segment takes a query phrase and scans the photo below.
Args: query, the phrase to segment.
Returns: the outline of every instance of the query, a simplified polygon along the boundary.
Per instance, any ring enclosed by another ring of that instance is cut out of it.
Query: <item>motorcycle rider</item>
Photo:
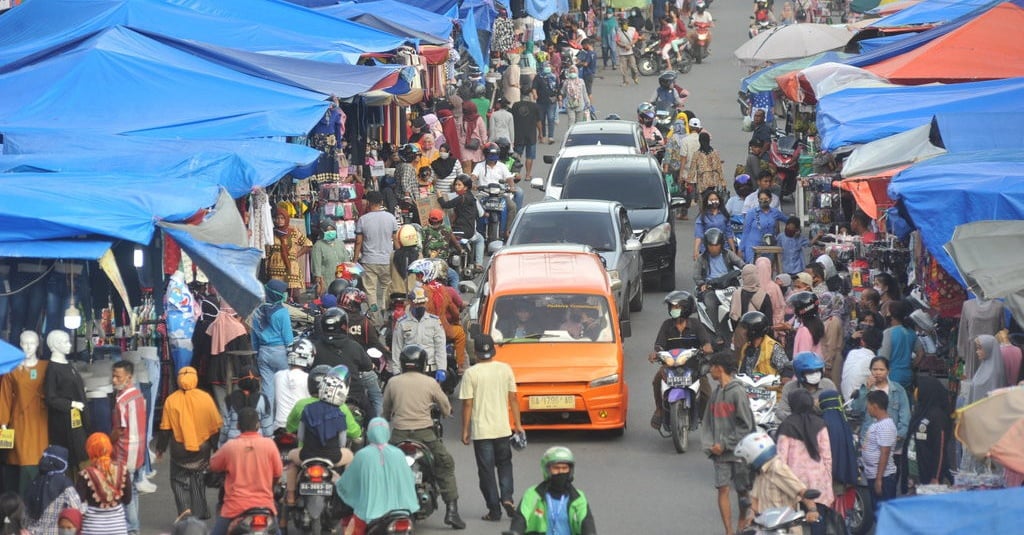
[[[742,269],[745,263],[734,251],[724,248],[726,235],[720,228],[709,228],[704,234],[702,242],[706,248],[698,258],[698,268],[695,280],[701,292],[707,290],[707,281],[720,277],[734,270]]]
[[[288,349],[287,354],[289,369],[277,372],[274,377],[276,396],[274,426],[275,430],[286,427],[288,417],[298,400],[311,397],[307,387],[309,371],[315,358],[315,346],[308,338],[298,338]]]
[[[796,380],[788,383],[783,387],[776,409],[776,417],[780,422],[791,414],[789,399],[790,393],[801,387],[811,393],[814,399],[818,399],[820,392],[828,390],[838,390],[832,380],[824,376],[825,363],[821,356],[813,352],[805,351],[796,355],[793,360],[794,376]]]
[[[349,316],[342,308],[331,308],[325,312],[320,321],[320,336],[315,342],[316,354],[313,366],[324,364],[330,366],[344,365],[355,374],[357,379],[351,389],[350,395],[366,415],[374,416],[381,396],[378,379],[373,369],[373,363],[362,346],[349,335]]]
[[[749,375],[756,373],[769,374],[778,374],[788,361],[785,350],[781,344],[768,335],[771,322],[765,314],[757,311],[750,311],[741,316],[739,325],[745,329],[747,342],[742,346],[739,352],[739,357],[738,373]]]
[[[453,234],[458,232],[464,237],[469,239],[473,250],[474,258],[474,269],[478,274],[484,270],[482,265],[484,256],[485,238],[476,229],[478,216],[477,201],[472,192],[473,181],[469,175],[459,173],[453,184],[457,196],[449,200],[439,196],[439,203],[442,208],[454,210]]]
[[[544,481],[526,490],[521,501],[512,518],[509,531],[516,535],[528,535],[546,533],[558,533],[576,535],[593,535],[597,533],[595,522],[585,495],[573,485],[575,462],[574,456],[569,448],[562,446],[555,446],[548,449],[540,459]]]
[[[391,373],[396,374],[402,373],[402,367],[398,357],[407,346],[414,345],[423,349],[427,355],[427,362],[426,369],[432,373],[439,371],[446,373],[447,365],[447,358],[445,346],[445,332],[439,317],[426,311],[429,298],[424,288],[417,286],[408,295],[410,304],[405,313],[396,323],[393,332],[391,348],[392,359],[391,364]],[[435,373],[437,379],[441,383],[445,377]]]
[[[410,269],[428,296],[427,311],[439,318],[445,334],[446,342],[450,340],[454,345],[455,357],[460,371],[464,368],[467,358],[466,348],[467,342],[466,332],[460,323],[460,307],[454,300],[448,288],[441,283],[441,279],[446,275],[447,266],[445,262],[434,259],[424,259],[414,263]],[[439,372],[447,368],[438,368]],[[438,380],[444,382],[443,378]]]
[[[453,235],[451,227],[444,222],[444,212],[440,209],[432,209],[428,215],[428,225],[421,227],[420,234],[424,258],[444,260],[446,269],[444,274],[451,286],[457,287],[460,280],[458,271],[447,265],[452,251],[462,251],[462,246],[459,240]]]
[[[802,501],[803,505],[807,512],[806,517],[807,522],[816,524],[820,518],[816,503],[811,499],[803,498],[808,487],[798,479],[782,459],[778,457],[775,443],[767,433],[758,431],[747,435],[737,444],[734,452],[735,456],[745,461],[752,472],[756,475],[751,492],[751,513],[755,515],[772,508],[791,507],[798,501]],[[750,520],[741,519],[741,525]]]
[[[668,293],[664,299],[667,307],[669,317],[662,323],[655,340],[654,351],[647,356],[650,363],[658,362],[657,352],[674,349],[694,349],[699,348],[706,354],[711,354],[713,349],[703,325],[698,321],[690,322],[690,318],[696,310],[695,298],[688,292],[679,290]],[[665,376],[664,366],[660,366],[652,381],[655,411],[651,419],[651,426],[656,429],[661,429],[663,420],[661,384]],[[701,405],[706,399],[706,379],[701,376],[701,398],[698,402],[699,413],[704,414]]]
[[[694,29],[698,23],[707,24],[709,28],[714,27],[713,18],[711,14],[707,9],[707,5],[704,0],[699,0],[696,5],[696,11],[690,15],[690,24]],[[697,32],[692,32],[689,37],[691,46],[695,52],[697,43]],[[705,55],[710,55],[711,34],[709,30],[706,41]]]
[[[658,81],[659,85],[652,96],[651,101],[656,111],[666,110],[673,114],[685,106],[685,100],[689,94],[686,90],[676,84],[678,77],[677,71],[668,70],[660,75]]]
[[[655,120],[656,110],[653,104],[645,102],[638,106],[637,113],[637,120],[641,127],[642,134],[647,143],[650,153],[655,154],[660,159],[663,152],[665,141],[664,137],[654,124]]]
[[[423,443],[433,454],[438,485],[446,506],[444,523],[455,529],[465,529],[466,525],[458,513],[458,493],[454,468],[454,460],[435,431],[432,415],[432,405],[437,405],[442,415],[452,415],[452,406],[436,380],[426,374],[428,355],[426,349],[411,343],[401,350],[399,358],[402,373],[392,378],[386,386],[384,396],[384,416],[392,425],[391,443],[396,444],[404,440],[413,440]]]
[[[260,424],[259,417],[254,409],[247,407],[239,410],[237,427],[240,434],[223,445],[210,459],[209,470],[213,472],[226,472],[224,484],[224,500],[212,531],[213,535],[226,535],[231,521],[251,508],[266,508],[277,514],[274,496],[274,486],[281,476],[283,471],[282,461],[276,446],[272,440],[261,435],[259,431]]]
[[[515,175],[519,174],[523,167],[523,163],[518,154],[513,151],[513,146],[509,139],[501,136],[494,141],[498,146],[499,150],[499,161],[507,167],[509,171]],[[524,190],[514,183],[512,189],[515,202],[517,207],[523,206],[525,193]]]
[[[507,184],[509,191],[516,192],[516,175],[509,170],[508,166],[500,163],[500,148],[495,142],[484,144],[483,151],[486,160],[477,164],[472,171],[472,178],[478,185],[478,189],[482,191],[490,184],[503,182]],[[508,211],[506,218],[507,224],[506,232],[510,229],[511,223],[515,218],[518,208],[518,204],[512,200],[507,203]]]

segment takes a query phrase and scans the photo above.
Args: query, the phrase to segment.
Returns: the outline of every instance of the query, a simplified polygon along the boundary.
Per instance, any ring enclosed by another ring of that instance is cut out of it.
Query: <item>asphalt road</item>
[[[620,439],[594,433],[530,432],[528,449],[514,455],[516,497],[541,478],[539,459],[544,450],[555,444],[569,446],[577,456],[576,485],[587,493],[600,534],[704,534],[723,533],[717,509],[711,462],[700,452],[699,438],[691,442],[690,452],[676,455],[669,439],[662,439],[649,425],[652,408],[650,381],[656,367],[646,361],[659,325],[666,316],[662,303],[664,292],[647,292],[644,311],[632,314],[632,337],[626,340],[626,379],[630,387],[629,426]],[[732,56],[732,50],[745,41],[750,2],[715,2],[712,11],[717,24],[713,31],[712,56],[680,78],[680,84],[691,92],[686,106],[695,111],[713,137],[713,144],[725,160],[724,173],[728,181],[736,164],[744,161],[749,134],[742,132],[735,100],[738,82],[747,72]],[[455,459],[460,493],[460,510],[467,523],[466,534],[497,534],[509,526],[505,520],[498,524],[479,520],[486,511],[478,486],[472,446],[463,446],[458,439],[458,415],[446,422],[448,447]],[[615,112],[625,119],[634,119],[637,105],[651,96],[657,84],[656,77],[641,77],[640,86],[621,87],[617,71],[599,70],[593,94],[600,118]],[[140,513],[144,535],[168,532],[176,514],[165,461],[158,466],[157,493],[140,497]],[[676,221],[678,243],[677,288],[692,289],[692,221]],[[426,535],[450,531],[442,522],[443,509],[416,526],[417,532]],[[540,160],[542,154],[555,154],[558,145],[541,145],[533,174],[545,177],[549,167]],[[568,121],[561,115],[556,140],[563,135]],[[527,191],[527,202],[540,200],[540,191]]]

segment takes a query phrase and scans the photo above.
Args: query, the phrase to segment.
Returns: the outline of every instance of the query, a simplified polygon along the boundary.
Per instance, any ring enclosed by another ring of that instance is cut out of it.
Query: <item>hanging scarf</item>
[[[810,457],[815,461],[820,461],[817,439],[818,434],[825,426],[824,420],[814,412],[814,400],[812,394],[805,389],[801,388],[791,392],[788,397],[792,413],[782,422],[777,431],[779,435],[793,438],[803,442]]]
[[[198,377],[195,367],[187,366],[179,371],[177,380],[179,389],[166,398],[160,430],[172,430],[175,441],[181,443],[187,451],[198,452],[205,441],[219,432],[223,422],[218,409],[211,396],[205,392],[197,389]]]
[[[759,310],[767,294],[760,286],[757,268],[754,264],[746,264],[741,271],[741,292],[739,296],[734,295],[731,304],[731,309],[730,313],[733,320],[737,321],[746,311]]]
[[[236,315],[235,311],[225,303],[220,306],[218,314],[213,320],[205,332],[211,337],[211,355],[218,355],[224,352],[228,344],[239,337],[247,334],[246,327]]]
[[[834,390],[826,390],[819,393],[819,406],[822,411],[822,417],[829,435],[832,455],[832,476],[835,483],[850,485],[856,484],[858,480],[857,450],[853,442],[853,433],[846,419],[842,407],[842,400],[840,394]]]
[[[74,487],[74,483],[65,474],[68,467],[68,449],[61,446],[51,444],[44,452],[38,466],[39,475],[30,482],[25,494],[25,500],[27,512],[30,518],[37,521],[41,518],[46,509],[69,487]]]
[[[993,390],[1006,386],[1005,369],[1002,359],[999,344],[995,337],[990,335],[980,335],[976,339],[985,355],[984,359],[979,362],[974,376],[969,377],[969,402],[973,403],[984,398]]]
[[[123,464],[113,462],[110,457],[113,451],[111,441],[105,433],[97,432],[89,436],[86,442],[86,450],[90,459],[90,465],[79,474],[84,477],[92,493],[92,497],[101,508],[109,508],[118,505],[122,497],[127,473]]]
[[[424,121],[429,128],[435,139],[435,147],[439,147],[447,141],[447,139],[437,115],[433,114],[425,114],[423,117]]]

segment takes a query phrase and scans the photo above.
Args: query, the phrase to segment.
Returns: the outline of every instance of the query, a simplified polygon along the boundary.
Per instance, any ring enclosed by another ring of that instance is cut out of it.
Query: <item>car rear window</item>
[[[568,147],[575,146],[604,145],[623,146],[632,147],[636,146],[636,140],[634,136],[631,132],[592,132],[590,133],[572,133],[566,139],[564,145]]]
[[[517,222],[510,240],[510,245],[549,243],[575,243],[587,245],[599,251],[615,251],[613,222],[608,212],[572,212],[568,211],[546,212],[525,212]]]
[[[642,209],[656,209],[665,207],[667,203],[660,177],[647,171],[609,169],[598,173],[581,173],[568,177],[561,195],[561,199],[588,199],[617,201],[623,204],[627,210]]]

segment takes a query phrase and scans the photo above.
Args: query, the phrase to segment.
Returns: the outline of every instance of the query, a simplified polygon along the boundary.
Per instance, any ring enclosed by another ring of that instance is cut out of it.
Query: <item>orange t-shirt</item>
[[[265,507],[276,511],[273,490],[274,483],[282,476],[283,467],[279,452],[273,440],[261,436],[259,432],[246,432],[230,440],[213,455],[210,462],[210,470],[226,473],[224,500],[220,515],[226,518],[235,518],[250,508]]]

